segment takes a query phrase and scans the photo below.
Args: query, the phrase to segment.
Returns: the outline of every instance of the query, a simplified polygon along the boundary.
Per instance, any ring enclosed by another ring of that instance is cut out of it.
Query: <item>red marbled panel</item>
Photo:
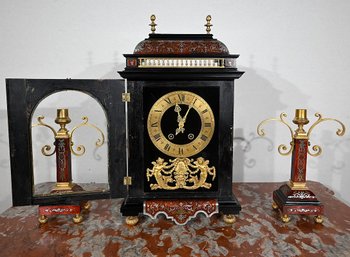
[[[144,40],[137,45],[134,51],[134,54],[147,54],[176,55],[206,54],[222,54],[226,55],[230,53],[229,52],[226,46],[221,42],[217,40]]]
[[[209,217],[218,212],[218,205],[216,199],[187,199],[179,200],[181,199],[169,200],[158,200],[147,200],[144,204],[144,214],[148,215],[152,218],[156,218],[158,214],[165,214],[169,218],[173,220],[178,224],[183,225],[187,223],[190,219],[195,217],[199,213],[203,213]]]
[[[58,138],[55,140],[56,150],[56,160],[57,178],[57,182],[68,182],[72,181],[71,172],[71,153],[69,143],[70,145],[70,139],[68,138]]]
[[[62,205],[58,206],[40,206],[39,209],[39,214],[42,215],[48,216],[55,215],[77,214],[79,214],[81,210],[80,206],[70,205]]]

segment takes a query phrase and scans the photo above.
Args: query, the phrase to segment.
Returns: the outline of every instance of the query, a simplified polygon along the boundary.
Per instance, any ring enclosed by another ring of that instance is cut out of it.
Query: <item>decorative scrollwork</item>
[[[49,145],[44,145],[41,149],[42,154],[46,156],[51,156],[56,152],[56,148],[53,148],[53,151],[51,151],[52,147]]]
[[[38,116],[37,119],[38,123],[32,125],[32,128],[35,127],[41,126],[49,128],[53,133],[55,137],[57,135],[56,131],[49,125],[43,122],[44,116]],[[55,146],[52,151],[52,147],[49,145],[44,145],[41,149],[42,154],[46,156],[52,156],[56,151]]]
[[[320,123],[326,121],[334,121],[340,124],[341,127],[337,129],[336,133],[338,136],[342,136],[345,134],[345,130],[346,130],[345,126],[343,123],[336,119],[330,118],[323,118],[321,114],[319,113],[315,113],[315,116],[318,118],[309,129],[307,133],[307,137],[309,138],[314,128]],[[321,155],[322,153],[322,148],[318,145],[314,145],[311,147],[314,152],[309,151],[309,148],[308,150],[308,154],[315,157]]]
[[[70,134],[71,139],[72,138],[75,131],[77,129],[81,127],[86,126],[96,129],[99,133],[101,137],[97,139],[96,143],[95,143],[97,147],[101,147],[104,143],[105,140],[104,133],[96,126],[94,124],[88,123],[88,117],[84,116],[82,118],[83,122],[80,124],[74,127],[69,134]],[[75,151],[73,147],[74,146],[74,142],[72,140],[71,143],[70,147],[71,151],[74,155],[79,156],[83,155],[85,152],[85,147],[82,145],[78,145]]]
[[[322,148],[318,145],[314,145],[313,144],[312,149],[314,152],[311,152],[309,147],[308,149],[308,154],[314,157],[321,155],[322,151]]]
[[[82,145],[78,145],[75,151],[73,147],[74,146],[74,142],[72,141],[71,140],[70,149],[71,151],[74,155],[78,156],[82,156],[85,152],[85,147]]]
[[[284,119],[288,115],[285,113],[281,113],[279,117],[280,118],[272,118],[263,120],[258,126],[257,129],[257,134],[260,136],[265,136],[265,132],[263,128],[261,127],[265,124],[271,121],[275,121],[280,122],[287,126],[290,132],[291,136],[292,140],[293,139],[293,131],[291,127]],[[293,149],[294,149],[294,145],[293,141],[291,141],[290,144],[290,148],[289,148],[284,144],[279,145],[278,147],[278,151],[280,154],[285,156],[291,154]]]
[[[333,118],[323,118],[321,114],[319,113],[315,113],[315,116],[319,118],[318,119],[309,129],[307,134],[308,136],[309,137],[311,133],[315,126],[322,122],[327,121],[334,121],[340,124],[341,128],[338,128],[336,132],[336,133],[338,136],[342,136],[346,133],[345,132],[346,129],[344,124],[338,120]]]
[[[32,127],[41,126],[42,126],[49,128],[53,133],[55,137],[57,134],[53,127],[52,127],[49,125],[43,122],[43,119],[46,117],[42,116],[38,116],[37,121],[38,119],[38,123],[32,125]]]
[[[292,153],[293,148],[294,150],[294,144],[292,140],[290,143],[290,147],[288,150],[288,147],[286,145],[282,144],[278,146],[278,151],[281,155],[286,156]]]
[[[210,189],[213,184],[206,182],[209,175],[213,177],[211,179],[213,182],[216,176],[216,171],[215,167],[209,167],[209,160],[205,160],[203,157],[199,157],[195,160],[187,158],[178,158],[169,160],[170,164],[159,157],[157,160],[152,162],[153,167],[150,170],[148,167],[146,174],[147,180],[149,182],[151,177],[155,177],[156,183],[151,183],[150,186],[151,190],[163,189],[168,190],[185,189],[189,190],[193,190],[197,189],[201,187],[203,188]]]

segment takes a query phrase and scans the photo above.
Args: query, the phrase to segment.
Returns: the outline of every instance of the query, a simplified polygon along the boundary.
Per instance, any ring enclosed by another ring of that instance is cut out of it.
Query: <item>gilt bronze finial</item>
[[[213,26],[211,23],[211,18],[212,20],[211,15],[208,15],[206,18],[207,23],[204,25],[206,28],[207,35],[208,34],[210,34],[211,30],[211,26]]]
[[[151,29],[153,35],[155,33],[157,24],[155,23],[156,17],[153,13],[150,17],[151,23],[148,25],[151,26]]]

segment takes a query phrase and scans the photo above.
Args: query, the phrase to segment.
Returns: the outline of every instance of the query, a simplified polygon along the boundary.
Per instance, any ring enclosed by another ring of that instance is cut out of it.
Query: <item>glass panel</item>
[[[108,165],[107,120],[103,109],[99,103],[89,95],[76,91],[69,90],[59,92],[51,95],[42,100],[35,110],[32,117],[32,124],[41,124],[32,128],[32,141],[33,163],[34,180],[33,187],[34,196],[39,196],[57,194],[64,194],[94,192],[104,192],[109,190],[108,181]],[[55,123],[57,112],[60,108],[68,109],[68,114],[71,121],[64,126],[68,129],[68,134],[72,133],[73,151],[69,148],[69,140],[64,148],[62,142],[55,138],[55,133],[49,128],[42,125],[44,123],[52,127],[55,132],[57,137],[57,132],[60,128],[59,124]],[[85,148],[85,152],[79,157],[73,153],[81,154],[83,148],[78,149],[81,144]],[[42,152],[44,145],[49,145],[51,149],[47,151]],[[85,122],[86,124],[74,130],[74,127]],[[45,116],[38,122],[38,116]],[[82,120],[84,116],[88,117],[88,120]],[[104,141],[101,145],[103,139],[101,132],[104,134]],[[61,148],[56,147],[59,143]],[[50,156],[45,156],[52,153],[54,153]],[[68,183],[72,180],[73,184]],[[101,146],[97,146],[100,142]]]

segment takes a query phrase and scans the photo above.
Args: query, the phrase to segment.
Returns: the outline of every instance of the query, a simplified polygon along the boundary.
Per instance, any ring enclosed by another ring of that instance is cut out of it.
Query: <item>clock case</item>
[[[128,126],[128,150],[129,156],[128,160],[127,177],[129,182],[127,186],[127,194],[121,208],[122,216],[135,216],[142,213],[145,201],[155,199],[217,199],[219,213],[228,214],[238,214],[241,207],[232,190],[233,150],[233,132],[234,80],[240,78],[243,72],[236,69],[236,59],[240,55],[231,55],[223,43],[213,38],[213,34],[149,34],[149,38],[142,41],[137,45],[133,54],[125,54],[126,60],[126,66],[124,70],[118,73],[127,80],[127,90],[130,95],[130,101],[127,108]],[[215,117],[215,129],[213,137],[207,147],[198,154],[188,158],[195,158],[199,156],[203,156],[210,161],[209,166],[216,166],[217,179],[210,190],[201,189],[193,190],[150,190],[146,177],[146,169],[152,167],[152,163],[158,156],[168,161],[175,158],[168,156],[159,151],[150,141],[147,130],[147,117],[152,104],[164,94],[179,90],[185,90],[198,94],[211,106]],[[172,61],[178,60],[176,67]],[[183,60],[181,66],[178,61]],[[160,60],[156,64],[155,60]]]

